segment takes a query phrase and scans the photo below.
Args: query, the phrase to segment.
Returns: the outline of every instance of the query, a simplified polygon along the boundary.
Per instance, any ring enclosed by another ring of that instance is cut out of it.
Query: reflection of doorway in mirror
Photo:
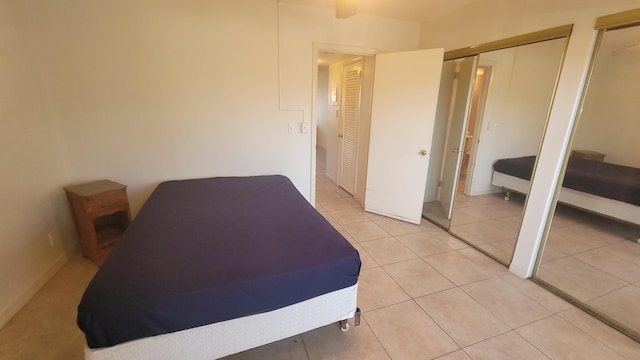
[[[518,237],[528,187],[521,190],[522,195],[512,194],[509,201],[505,201],[501,186],[493,185],[493,165],[498,159],[523,157],[537,154],[551,103],[566,40],[563,38],[484,53],[479,57],[479,68],[484,66],[481,83],[469,99],[473,114],[469,117],[467,146],[463,152],[467,158],[461,172],[466,171],[466,175],[457,189],[449,231],[454,235],[506,265],[511,262]]]
[[[477,143],[480,139],[475,135],[480,133],[477,129],[482,126],[482,118],[487,97],[491,75],[491,66],[479,66],[477,70],[472,97],[472,102],[469,112],[468,125],[467,123],[464,145],[464,150],[458,186],[458,190],[468,195],[470,186],[472,179],[468,178],[468,174],[473,174],[474,157]]]

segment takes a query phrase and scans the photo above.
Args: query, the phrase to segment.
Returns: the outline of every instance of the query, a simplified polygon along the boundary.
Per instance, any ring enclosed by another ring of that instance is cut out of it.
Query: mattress
[[[164,182],[156,188],[88,286],[79,305],[77,322],[91,348],[109,347],[137,339],[160,335],[275,310],[356,284],[360,268],[358,252],[307,202],[286,176],[228,177]]]
[[[562,187],[640,206],[640,169],[631,167],[608,163],[571,157],[568,163]],[[495,171],[527,180],[531,179],[536,156],[524,157],[498,160],[494,164]]]

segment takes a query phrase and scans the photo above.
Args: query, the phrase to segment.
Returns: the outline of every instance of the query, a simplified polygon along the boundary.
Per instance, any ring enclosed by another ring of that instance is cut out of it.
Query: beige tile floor
[[[504,200],[504,195],[500,193],[469,197],[459,191],[455,197],[453,217],[451,223],[451,232],[460,237],[481,248],[506,263],[510,262],[515,246],[523,210],[524,198],[517,194],[513,194],[508,202]]]
[[[543,255],[538,277],[636,331],[640,334],[640,244],[636,241],[640,236],[640,227],[627,225],[579,210],[559,205],[555,215]],[[455,201],[453,218],[451,224],[451,232],[472,244],[481,248],[506,263],[510,262],[515,246],[523,209],[524,197],[514,193],[509,201],[504,201],[503,194],[495,194],[470,197],[458,192]]]
[[[344,333],[333,324],[296,336],[228,357],[233,359],[475,359],[640,359],[640,345],[528,280],[522,280],[511,274],[501,265],[430,224],[410,225],[365,212],[348,195],[321,175],[318,179],[318,209],[360,252],[363,263],[359,288],[359,305],[363,311],[362,324]],[[0,332],[0,359],[82,359],[84,338],[75,325],[76,306],[84,288],[95,272],[96,266],[77,255],[70,260]]]

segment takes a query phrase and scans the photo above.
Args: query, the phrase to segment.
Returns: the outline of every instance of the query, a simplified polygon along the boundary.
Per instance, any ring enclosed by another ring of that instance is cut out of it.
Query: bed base
[[[635,205],[586,193],[563,187],[557,202],[608,217],[616,220],[635,225],[640,225],[640,206]],[[509,200],[510,194],[513,191],[524,194],[528,193],[529,187],[529,181],[494,171],[493,173],[492,184],[501,188],[506,192],[505,196],[505,200]]]
[[[353,318],[355,327],[360,323],[360,310],[356,305],[358,283],[350,287],[332,292],[289,306],[269,312],[230,320],[186,330],[136,340],[106,348],[92,349],[85,347],[85,359],[96,360],[116,360],[127,359],[146,360],[181,359],[208,360],[222,357],[247,350],[296,335],[333,323],[338,323],[342,331],[349,330],[348,320]]]

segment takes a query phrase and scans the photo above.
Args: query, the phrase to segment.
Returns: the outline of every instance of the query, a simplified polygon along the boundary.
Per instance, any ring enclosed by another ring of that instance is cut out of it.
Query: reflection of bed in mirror
[[[568,163],[562,190],[560,193],[558,201],[563,204],[575,207],[635,225],[640,225],[640,169],[598,161],[589,160],[571,157]],[[500,187],[507,191],[507,200],[510,190],[523,194],[528,192],[530,179],[535,161],[535,156],[496,160],[494,164],[492,184]]]

